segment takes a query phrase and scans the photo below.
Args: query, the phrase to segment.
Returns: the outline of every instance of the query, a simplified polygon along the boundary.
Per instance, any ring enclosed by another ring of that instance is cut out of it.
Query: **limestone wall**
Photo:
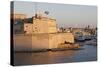
[[[57,48],[58,46],[58,44],[64,43],[66,41],[67,42],[74,43],[74,35],[73,37],[72,33],[59,33],[55,34],[50,34],[49,37],[49,46],[50,50],[52,48]]]
[[[32,48],[33,50],[40,49],[48,49],[49,47],[49,34],[33,34],[32,39]]]
[[[57,48],[59,44],[66,42],[64,41],[74,43],[74,38],[72,34],[70,33],[55,33],[53,34],[38,34],[26,35],[22,35],[18,36],[20,35],[14,36],[14,44],[15,48],[14,46],[15,50],[19,51],[17,50],[33,50],[44,49],[48,49]]]
[[[37,19],[33,21],[33,30],[34,32],[32,33],[48,33],[48,22],[47,24],[46,20],[41,20]]]
[[[32,36],[30,35],[14,35],[13,37],[14,41],[13,39],[14,45],[13,43],[14,47],[14,50],[17,51],[28,51],[32,50]]]
[[[57,31],[56,25],[56,21],[55,20],[45,19],[34,19],[33,22],[33,29],[34,33],[56,33]]]

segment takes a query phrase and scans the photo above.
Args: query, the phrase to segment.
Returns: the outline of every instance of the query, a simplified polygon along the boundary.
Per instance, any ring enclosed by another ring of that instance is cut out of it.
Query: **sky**
[[[18,1],[14,1],[14,13],[19,13],[26,14],[28,18],[29,17],[35,16],[33,15],[37,12],[41,12],[44,13],[45,11],[49,11],[48,17],[56,19],[56,24],[57,22],[58,27],[75,27],[82,28],[88,26],[86,25],[90,25],[92,27],[97,27],[97,6],[80,5],[64,4],[47,3],[39,2],[32,2]]]

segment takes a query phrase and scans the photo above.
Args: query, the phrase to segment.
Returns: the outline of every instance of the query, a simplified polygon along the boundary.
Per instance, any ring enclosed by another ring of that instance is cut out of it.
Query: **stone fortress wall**
[[[29,51],[43,49],[49,49],[58,48],[58,45],[65,42],[66,41],[67,42],[74,43],[74,39],[72,33],[56,33],[54,34],[40,34],[26,35],[14,35],[14,41],[15,51]]]

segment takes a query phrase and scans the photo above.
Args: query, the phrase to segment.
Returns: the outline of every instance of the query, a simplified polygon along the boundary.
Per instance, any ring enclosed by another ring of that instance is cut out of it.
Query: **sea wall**
[[[72,33],[58,33],[54,34],[50,34],[49,37],[49,47],[50,49],[55,48],[57,48],[59,44],[67,42],[74,43],[74,37]]]
[[[32,50],[47,49],[49,48],[49,34],[33,34],[32,37]]]
[[[32,50],[32,35],[27,35],[20,34],[16,35],[13,35],[13,39],[14,45],[13,43],[14,47],[14,50],[17,51],[28,51]]]
[[[15,51],[25,51],[29,50],[29,51],[33,50],[34,52],[34,50],[47,49],[57,48],[59,44],[64,43],[66,41],[67,42],[74,43],[74,35],[73,37],[72,33],[55,33],[51,34],[39,34],[25,35],[14,35],[14,45]]]

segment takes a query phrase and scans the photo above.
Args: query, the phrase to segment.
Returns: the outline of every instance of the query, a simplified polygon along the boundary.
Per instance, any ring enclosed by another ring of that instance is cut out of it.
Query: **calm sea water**
[[[84,45],[85,46],[81,46],[85,49],[83,50],[70,50],[62,51],[58,51],[50,52],[52,51],[46,52],[32,53],[17,53],[13,54],[16,55],[14,57],[14,61],[15,65],[29,65],[33,64],[31,65],[36,64],[47,64],[62,63],[76,62],[91,61],[96,61],[97,59],[97,47],[95,46],[89,45],[85,45],[84,43],[80,43]]]

